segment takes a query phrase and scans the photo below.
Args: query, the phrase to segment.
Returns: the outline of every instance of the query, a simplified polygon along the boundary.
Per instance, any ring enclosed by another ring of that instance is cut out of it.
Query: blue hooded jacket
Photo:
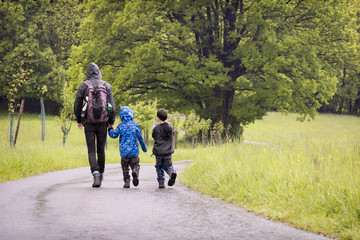
[[[137,140],[139,140],[143,152],[148,152],[144,142],[140,128],[137,123],[133,121],[134,113],[129,107],[125,106],[120,109],[120,118],[122,122],[118,125],[116,129],[110,129],[108,130],[110,138],[117,138],[119,135],[119,142],[120,156],[128,158],[137,157],[139,154],[139,149]]]

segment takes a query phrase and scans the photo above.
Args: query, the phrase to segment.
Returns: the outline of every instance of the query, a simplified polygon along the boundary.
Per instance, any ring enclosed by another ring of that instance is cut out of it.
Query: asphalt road
[[[120,164],[106,165],[106,172],[103,184],[99,189],[91,188],[92,178],[88,167],[48,173],[38,176],[0,184],[0,206],[1,210],[0,225],[0,239],[8,240],[45,239],[95,239],[99,240],[114,239],[140,240],[145,239],[275,239],[289,240],[296,239],[320,240],[329,238],[299,230],[282,223],[273,222],[223,202],[191,190],[177,182],[174,186],[159,190],[156,180],[156,173],[153,164],[141,164],[139,186],[128,189],[123,189],[122,174]],[[179,162],[174,164],[175,169],[179,172],[190,162]]]

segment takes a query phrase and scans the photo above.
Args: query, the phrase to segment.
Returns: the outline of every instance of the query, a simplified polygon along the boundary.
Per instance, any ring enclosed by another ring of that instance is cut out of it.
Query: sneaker
[[[126,180],[124,185],[123,188],[130,188],[130,180]]]
[[[94,179],[92,187],[97,188],[99,188],[101,185],[101,180],[100,173],[93,173]]]
[[[133,180],[133,184],[134,186],[138,186],[139,182],[138,173],[137,175],[136,171],[133,171],[132,174]]]
[[[168,182],[168,186],[173,186],[175,184],[176,176],[177,178],[177,173],[176,172],[173,172],[172,171],[171,176]]]
[[[159,188],[165,188],[165,186],[164,182],[159,182]]]

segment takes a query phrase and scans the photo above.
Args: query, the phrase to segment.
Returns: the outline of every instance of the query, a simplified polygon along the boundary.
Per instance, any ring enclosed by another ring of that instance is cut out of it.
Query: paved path
[[[320,240],[329,238],[298,230],[285,224],[270,221],[231,205],[193,191],[178,183],[173,186],[158,190],[155,169],[152,164],[141,164],[140,177],[140,184],[138,188],[123,189],[122,177],[120,164],[107,165],[105,178],[102,187],[98,189],[91,188],[92,179],[88,167],[48,173],[38,176],[0,184],[0,207],[1,211],[0,224],[0,239],[8,240],[45,239],[94,239],[98,240],[115,239],[139,240],[146,239],[239,239],[297,239]],[[180,162],[173,164],[179,172],[190,162]]]

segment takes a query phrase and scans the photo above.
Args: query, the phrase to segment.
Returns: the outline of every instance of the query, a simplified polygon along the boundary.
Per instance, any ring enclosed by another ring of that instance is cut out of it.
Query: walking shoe
[[[133,170],[132,174],[133,180],[133,184],[134,186],[138,186],[139,182],[138,175],[135,170],[134,172]]]
[[[102,183],[103,179],[103,173],[100,173],[100,185]]]
[[[165,188],[164,182],[159,182],[159,188]]]
[[[175,184],[176,176],[177,178],[177,173],[176,172],[173,172],[172,171],[171,176],[168,182],[168,186],[173,186]]]
[[[130,180],[126,180],[124,185],[123,188],[130,188]]]
[[[101,180],[100,173],[96,172],[94,172],[93,175],[94,179],[92,187],[97,188],[101,186]]]

